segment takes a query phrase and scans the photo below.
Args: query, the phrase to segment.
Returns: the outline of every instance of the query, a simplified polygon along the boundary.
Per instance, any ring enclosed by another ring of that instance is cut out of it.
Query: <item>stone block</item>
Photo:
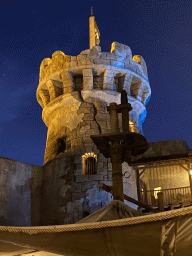
[[[101,174],[102,175],[107,176],[107,169],[105,169],[102,167],[101,169],[97,168],[97,174]]]
[[[90,126],[92,121],[84,121],[80,123],[80,128],[84,127],[85,126]]]
[[[91,130],[86,130],[85,133],[85,137],[90,137],[90,135],[96,135],[100,134],[100,133],[99,129],[89,129]]]
[[[74,67],[78,65],[78,62],[77,61],[71,61],[71,62],[70,61],[68,66],[66,65],[66,67]],[[66,63],[67,64],[67,63]]]
[[[94,119],[94,114],[92,113],[85,113],[83,119],[85,121],[93,121]]]
[[[114,58],[115,56],[115,54],[113,53],[107,53],[107,59],[109,60]]]
[[[103,163],[103,168],[106,169],[107,169],[108,165],[108,163],[106,162]]]
[[[70,63],[72,62],[65,62],[63,66],[64,70],[65,69],[70,67]]]
[[[66,87],[63,89],[64,93],[65,94],[73,92],[72,91],[72,87]]]
[[[83,138],[84,136],[85,135],[81,132],[79,131],[81,130],[77,130],[77,138]]]
[[[96,64],[105,65],[110,65],[110,60],[100,59],[94,59],[94,63]]]
[[[87,54],[82,54],[75,56],[77,57],[77,61],[83,60],[87,58]]]
[[[92,152],[93,150],[93,144],[92,143],[88,144],[86,144],[88,143],[84,144],[84,149],[85,147],[86,152]],[[84,139],[84,138],[83,137],[83,139]]]
[[[110,64],[114,66],[120,67],[124,68],[124,63],[119,61],[111,60],[110,59]]]
[[[91,181],[89,182],[83,182],[82,185],[82,191],[85,192],[95,186],[98,187],[99,187],[99,182],[97,181],[92,181],[94,182]]]
[[[83,90],[92,90],[93,88],[93,83],[91,82],[89,83],[84,83],[83,86]]]
[[[86,133],[91,134],[89,132],[91,128],[90,125],[86,125],[88,126],[84,126],[80,129],[80,133],[83,133],[88,134]]]
[[[98,129],[99,127],[96,121],[90,121],[91,125],[91,128],[94,129]]]
[[[110,181],[114,180],[112,178],[112,172],[108,172],[108,175],[107,176],[109,181]]]
[[[106,129],[107,127],[107,122],[102,120],[99,120],[97,121],[101,129]]]
[[[83,175],[83,173],[82,169],[75,169],[74,172],[75,177],[76,176]]]
[[[84,144],[93,144],[93,143],[92,139],[88,137],[86,137],[82,138],[83,145]]]
[[[72,202],[76,200],[79,200],[85,197],[87,195],[83,192],[73,192],[72,195]]]
[[[92,108],[93,106],[93,104],[88,102],[82,102],[81,107],[82,108]]]
[[[98,181],[103,180],[103,175],[96,174],[94,175],[86,175],[76,176],[76,182],[80,182],[91,181]]]
[[[93,76],[93,72],[92,69],[88,68],[84,68],[83,71],[83,75],[84,79],[86,77],[92,77]]]
[[[94,108],[92,107],[93,108],[88,107],[86,108],[80,107],[78,110],[78,115],[82,113],[94,113]]]
[[[100,58],[106,60],[107,58],[107,53],[102,53],[100,56]]]
[[[108,180],[108,176],[106,175],[104,175],[104,181]]]
[[[70,139],[73,139],[77,138],[77,132],[73,130],[70,134]]]
[[[67,55],[66,54],[64,58],[65,62],[70,62],[71,60],[71,56]]]
[[[82,156],[80,155],[78,159],[77,161],[76,159],[76,162],[79,162],[77,163],[76,164],[76,168],[75,168],[77,171],[80,170],[82,175],[83,166],[82,165]],[[75,162],[75,160],[73,161]]]
[[[82,145],[82,139],[80,138],[75,139],[71,140],[71,148],[73,149],[74,148]]]
[[[71,56],[71,62],[76,61],[77,61],[77,56]]]
[[[84,65],[88,64],[87,63],[86,59],[81,59],[83,60],[78,60],[77,62],[78,66]]]
[[[105,122],[109,121],[110,116],[109,115],[108,113],[98,113],[95,118],[96,118],[97,121],[105,121]]]

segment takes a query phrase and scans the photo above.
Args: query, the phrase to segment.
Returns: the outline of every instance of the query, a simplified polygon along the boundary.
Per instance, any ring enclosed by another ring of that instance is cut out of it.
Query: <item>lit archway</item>
[[[92,175],[97,173],[97,155],[96,155],[92,152],[88,153],[86,153],[82,156],[83,170],[83,174],[86,175]]]

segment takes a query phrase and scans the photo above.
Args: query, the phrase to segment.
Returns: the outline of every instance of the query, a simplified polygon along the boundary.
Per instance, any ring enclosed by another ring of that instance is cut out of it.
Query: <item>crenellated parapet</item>
[[[42,62],[40,68],[40,74],[39,85],[37,91],[37,99],[40,105],[44,108],[47,104],[58,96],[76,91],[91,90],[106,90],[119,92],[123,89],[125,89],[129,95],[135,98],[145,104],[150,96],[151,92],[148,80],[147,69],[145,62],[142,56],[136,55],[132,57],[131,49],[127,46],[113,41],[111,48],[111,52],[101,52],[100,46],[96,46],[91,49],[84,50],[77,56],[72,56],[66,55],[61,51],[53,52],[52,59],[46,57]]]

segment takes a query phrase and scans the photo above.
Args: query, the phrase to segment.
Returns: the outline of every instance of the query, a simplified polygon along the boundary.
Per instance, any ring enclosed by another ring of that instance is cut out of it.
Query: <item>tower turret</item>
[[[53,52],[52,59],[46,58],[41,62],[39,85],[37,89],[37,100],[43,109],[42,116],[44,122],[48,128],[44,162],[48,169],[44,179],[44,183],[50,184],[59,195],[54,199],[56,202],[60,196],[65,203],[57,207],[59,213],[64,208],[70,215],[69,204],[72,213],[78,203],[71,203],[75,201],[81,202],[81,210],[77,217],[69,220],[69,216],[63,213],[64,223],[73,223],[82,217],[83,212],[90,212],[97,209],[109,202],[110,197],[104,195],[105,191],[99,191],[99,181],[106,181],[108,186],[112,183],[111,165],[110,160],[103,157],[97,149],[89,136],[105,133],[110,133],[110,118],[107,108],[111,102],[115,102],[120,105],[120,94],[122,90],[126,90],[129,102],[133,109],[130,113],[130,131],[134,131],[142,134],[142,123],[146,116],[146,110],[145,106],[149,99],[151,94],[151,90],[149,84],[146,65],[142,56],[138,55],[132,56],[131,50],[128,46],[113,41],[110,52],[101,52],[101,47],[96,45],[89,49],[83,51],[77,56],[72,56],[66,55],[61,51]],[[137,198],[134,173],[131,173],[131,170],[125,162],[123,166],[124,180],[124,190],[129,191],[133,197]],[[63,183],[59,181],[55,184],[50,178],[51,173],[59,178],[64,177]],[[47,211],[51,211],[51,198],[45,207]],[[94,197],[98,198],[93,200],[94,203],[90,203],[89,207],[84,205]],[[56,213],[54,220],[60,218]],[[44,221],[45,225],[52,223]],[[59,161],[59,167],[56,161]]]

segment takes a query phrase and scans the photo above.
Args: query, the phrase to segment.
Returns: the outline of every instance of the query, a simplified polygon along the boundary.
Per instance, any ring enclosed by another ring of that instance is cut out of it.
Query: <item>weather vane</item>
[[[93,7],[91,7],[91,16],[93,16]]]

